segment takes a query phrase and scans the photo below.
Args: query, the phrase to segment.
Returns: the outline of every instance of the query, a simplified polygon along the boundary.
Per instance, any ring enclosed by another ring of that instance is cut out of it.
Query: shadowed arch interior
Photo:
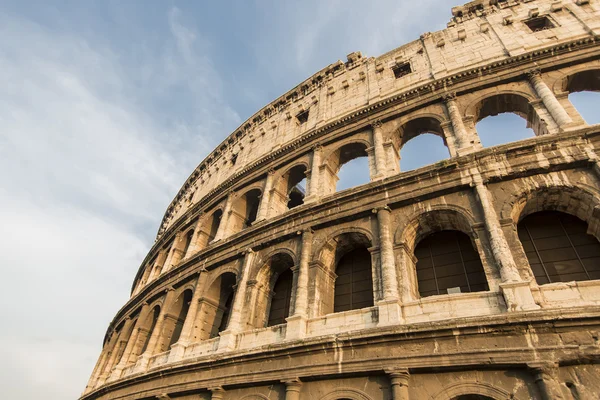
[[[273,216],[281,214],[289,209],[297,207],[303,204],[306,193],[306,184],[307,180],[306,176],[307,168],[304,164],[300,164],[293,167],[286,172],[278,179],[276,184],[273,189],[270,201],[270,215]]]
[[[171,346],[179,340],[183,326],[184,325],[192,298],[193,293],[191,289],[188,289],[179,295],[169,310],[163,323],[163,327],[158,352],[164,352],[170,349]]]
[[[236,233],[251,226],[256,219],[260,202],[262,192],[258,189],[252,189],[245,193],[233,203],[231,215],[229,216],[231,222],[228,224],[232,234]]]
[[[569,76],[565,79],[564,88],[569,94],[569,100],[588,124],[595,124],[600,123],[600,116],[597,111],[597,105],[600,100],[600,69],[593,69],[595,70],[582,71]]]
[[[484,291],[489,290],[486,278],[480,258],[469,237],[460,231],[452,230],[444,230],[429,235],[419,242],[415,249],[414,254],[417,260],[416,267],[419,294],[423,297],[445,294]]]
[[[406,171],[422,167],[436,162],[449,157],[450,155],[441,125],[437,119],[430,117],[422,117],[411,120],[400,127],[397,134],[399,143],[400,152],[399,157],[401,161],[402,171]]]
[[[229,320],[230,312],[234,296],[234,289],[236,282],[236,275],[230,272],[225,272],[216,278],[200,300],[201,323],[197,330],[193,334],[200,340],[217,337],[219,333],[226,329]]]
[[[336,191],[342,190],[369,182],[369,167],[367,162],[365,166],[365,162],[368,158],[366,143],[358,142],[345,144],[331,154],[326,163],[327,168],[323,171],[324,187],[325,193],[332,193]],[[349,176],[345,176],[347,171]]]
[[[261,269],[257,277],[256,291],[258,291],[257,302],[255,305],[255,313],[252,325],[256,327],[271,326],[285,323],[285,319],[290,315],[292,305],[293,275],[291,269],[294,265],[294,260],[290,254],[281,252],[271,256]]]
[[[600,279],[600,242],[593,236],[587,233],[588,224],[576,217],[559,211],[544,211],[529,214],[518,223],[518,234],[533,273],[538,284],[542,284],[558,282],[581,281],[596,279]]]
[[[142,354],[146,351],[152,334],[156,326],[160,313],[161,309],[159,305],[156,305],[150,314],[147,318],[147,320],[145,324],[146,330],[145,329],[146,334],[143,340],[143,344],[138,354]]]

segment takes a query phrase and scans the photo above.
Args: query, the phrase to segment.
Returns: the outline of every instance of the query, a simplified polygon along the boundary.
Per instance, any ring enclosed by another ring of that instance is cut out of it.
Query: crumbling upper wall
[[[532,1],[493,0],[471,2],[452,9],[452,18],[445,30],[422,34],[421,38],[375,58],[365,58],[358,52],[349,54],[346,62],[339,61],[326,67],[254,114],[220,144],[192,173],[166,211],[158,233],[158,238],[192,206],[217,191],[222,183],[233,178],[285,145],[345,116],[402,93],[407,93],[479,67],[580,38],[600,35],[600,10],[597,4],[581,0],[573,1],[537,0]],[[535,31],[526,24],[543,15],[554,25],[554,29]]]

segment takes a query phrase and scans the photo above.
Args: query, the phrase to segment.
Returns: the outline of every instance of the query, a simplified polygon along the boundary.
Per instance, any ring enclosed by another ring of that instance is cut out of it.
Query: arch
[[[163,323],[161,334],[159,338],[159,343],[157,353],[161,353],[170,349],[170,347],[178,341],[186,318],[193,295],[193,290],[185,287],[179,290],[179,294],[174,302],[170,306],[165,315],[165,319]]]
[[[374,290],[373,267],[372,257],[369,250],[373,245],[371,236],[365,229],[349,228],[342,228],[329,237],[325,244],[318,251],[318,258],[313,262],[321,267],[313,270],[317,276],[312,277],[320,283],[310,290],[319,290],[319,302],[318,306],[320,314],[326,314],[338,311],[344,311],[371,306],[378,297],[379,290]],[[360,257],[354,266],[352,255],[354,250]]]
[[[426,209],[420,208],[407,218],[405,223],[398,226],[395,233],[395,244],[405,244],[409,250],[414,251],[415,245],[426,236],[444,230],[454,230],[465,233],[473,239],[477,239],[477,236],[471,227],[475,224],[475,220],[470,211],[458,206],[444,204],[431,206]]]
[[[151,309],[146,318],[141,328],[140,333],[144,333],[139,351],[135,351],[136,349],[132,352],[132,357],[135,353],[136,356],[142,354],[146,351],[150,341],[150,339],[158,321],[159,316],[161,312],[161,305],[155,304]]]
[[[199,311],[202,319],[194,330],[193,335],[195,339],[202,340],[208,339],[216,337],[227,328],[230,312],[235,293],[235,287],[237,280],[237,275],[231,271],[221,271],[206,287],[202,297],[199,300]]]
[[[494,400],[512,399],[517,400],[519,399],[505,390],[484,382],[461,382],[449,385],[445,387],[432,397],[435,400],[455,400],[460,399],[460,396],[477,394],[476,395],[485,396]]]
[[[278,215],[288,210],[303,204],[306,193],[306,183],[307,179],[306,174],[308,167],[304,162],[300,162],[286,169],[277,180],[272,190],[270,198],[269,215]]]
[[[600,123],[600,119],[597,114],[597,109],[600,102],[600,68],[594,69],[587,69],[572,73],[566,76],[562,81],[563,90],[567,92],[569,101],[575,108],[587,124],[595,124]]]
[[[488,117],[494,117],[500,114],[509,113],[517,115],[526,121],[526,128],[532,128],[533,137],[549,133],[545,121],[539,117],[536,111],[530,103],[537,100],[531,94],[520,91],[502,91],[486,94],[481,96],[473,102],[467,109],[467,113],[473,116],[474,123],[478,123]],[[480,129],[478,134],[482,143],[485,147],[528,138],[528,135],[524,132],[519,133],[519,135],[511,135],[510,140],[499,140],[495,137],[486,138],[486,133]]]
[[[290,315],[290,311],[292,304],[292,281],[284,282],[288,285],[286,293],[279,293],[280,296],[275,296],[274,288],[281,277],[290,278],[289,273],[286,274],[295,264],[293,255],[288,251],[276,251],[267,257],[265,262],[261,262],[261,265],[257,272],[255,282],[253,289],[253,294],[255,299],[252,303],[252,310],[249,316],[249,323],[256,328],[274,325],[285,322],[285,318]],[[281,291],[285,287],[280,287]],[[272,318],[271,313],[275,313]],[[284,294],[287,298],[280,295]]]
[[[195,232],[193,228],[188,230],[186,234],[185,233],[184,245],[182,248],[182,257],[183,259],[187,258],[187,254],[190,249],[194,235]]]
[[[320,400],[339,400],[343,399],[358,400],[371,400],[371,398],[364,392],[358,389],[351,388],[347,387],[339,387],[330,392],[321,398]]]
[[[367,150],[372,145],[368,142],[358,138],[353,138],[353,140],[341,143],[324,158],[324,162],[321,167],[321,171],[322,187],[325,194],[333,193],[339,189],[337,183],[339,179],[339,174],[342,167],[350,162],[359,158],[369,157]],[[352,186],[356,186],[367,182],[361,182]],[[369,176],[371,175],[369,171]]]
[[[595,238],[587,233],[587,223],[572,215],[556,211],[542,211],[529,214],[518,223],[518,235],[537,283],[541,284],[558,282],[581,281],[596,279],[600,279],[600,242]]]
[[[597,92],[600,91],[600,68],[585,66],[575,70],[573,70],[558,82],[561,91],[571,93],[585,91],[593,91]]]
[[[486,277],[480,257],[471,240],[465,233],[454,230],[443,230],[428,235],[418,242],[415,248],[417,284],[420,296],[423,297],[456,293],[465,293],[489,290]]]
[[[260,199],[262,195],[261,189],[255,188],[251,188],[239,195],[232,205],[230,214],[228,220],[228,229],[232,235],[251,226],[254,221],[256,220],[260,203]]]

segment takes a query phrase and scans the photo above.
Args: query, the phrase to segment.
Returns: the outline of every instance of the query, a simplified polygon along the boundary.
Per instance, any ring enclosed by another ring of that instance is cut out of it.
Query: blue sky
[[[356,50],[373,57],[419,37],[422,32],[442,29],[450,17],[451,1],[422,0],[416,8],[413,3],[393,1],[316,1],[290,2],[246,1],[211,3],[188,1],[61,1],[0,1],[0,71],[0,220],[0,263],[5,283],[0,305],[4,326],[0,333],[0,385],[5,398],[61,400],[80,396],[99,354],[104,333],[114,314],[127,301],[133,276],[152,243],[163,212],[190,172],[209,152],[250,115],[315,72]],[[427,161],[420,149],[431,148],[426,140],[403,158],[403,170]],[[340,187],[355,184],[366,168],[358,163],[342,171]],[[512,125],[503,125],[502,135],[519,133]],[[431,153],[433,158],[444,157],[445,148],[437,146],[441,153]],[[524,127],[524,120],[506,121]]]

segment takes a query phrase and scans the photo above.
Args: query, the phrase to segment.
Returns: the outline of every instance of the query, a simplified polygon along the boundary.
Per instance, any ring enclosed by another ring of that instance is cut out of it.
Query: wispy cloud
[[[115,311],[126,301],[133,276],[151,243],[162,213],[190,171],[239,119],[223,98],[220,77],[210,61],[210,44],[181,20],[181,12],[174,7],[163,17],[171,35],[160,47],[136,59],[124,59],[104,41],[89,37],[78,37],[39,25],[25,18],[0,17],[0,70],[0,168],[4,171],[0,179],[0,217],[4,229],[0,232],[0,262],[4,281],[13,282],[2,290],[0,312],[9,321],[13,329],[0,331],[0,353],[6,361],[0,373],[4,395],[17,398],[76,398],[82,390],[99,353],[104,332]],[[175,112],[180,102],[191,109],[183,113]]]

